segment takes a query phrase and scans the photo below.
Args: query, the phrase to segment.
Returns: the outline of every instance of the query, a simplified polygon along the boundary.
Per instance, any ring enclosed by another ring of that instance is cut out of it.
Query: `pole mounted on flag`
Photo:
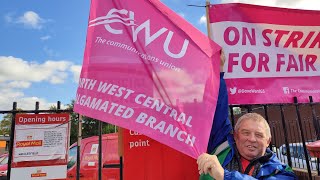
[[[206,0],[206,14],[207,26],[207,30],[208,36],[211,40],[212,39],[212,35],[210,25],[209,9],[210,5],[210,0]]]

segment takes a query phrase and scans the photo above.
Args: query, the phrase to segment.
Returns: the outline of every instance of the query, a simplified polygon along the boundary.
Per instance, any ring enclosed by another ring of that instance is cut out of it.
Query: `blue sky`
[[[75,97],[77,85],[77,80],[80,73],[86,37],[90,0],[72,0],[64,1],[60,0],[50,1],[40,1],[32,0],[26,1],[10,0],[2,0],[0,3],[0,104],[0,110],[8,110],[12,108],[12,101],[18,101],[18,107],[28,110],[34,109],[35,102],[40,101],[40,109],[46,109],[59,100],[64,104],[70,103]],[[200,8],[187,6],[188,4],[197,5],[205,5],[205,0],[161,0],[168,6],[183,17],[197,28],[206,34],[205,8]],[[320,0],[227,0],[211,0],[211,3],[221,3],[240,2],[273,6],[287,7],[305,9],[311,9],[320,8]]]

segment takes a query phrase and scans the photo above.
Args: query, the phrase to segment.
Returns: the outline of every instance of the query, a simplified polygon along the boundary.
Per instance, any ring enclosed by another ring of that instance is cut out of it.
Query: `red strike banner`
[[[309,96],[312,96],[315,102],[320,102],[320,62],[319,58],[320,52],[320,12],[316,11],[298,10],[260,6],[235,3],[237,4],[226,4],[212,5],[210,8],[210,24],[213,40],[223,47],[226,57],[226,62],[224,67],[226,80],[229,92],[229,100],[231,104],[254,104],[277,103],[293,103],[293,97],[297,97],[299,102],[309,102]]]

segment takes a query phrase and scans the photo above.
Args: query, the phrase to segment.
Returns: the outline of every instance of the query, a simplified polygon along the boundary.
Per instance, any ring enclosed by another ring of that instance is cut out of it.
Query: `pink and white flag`
[[[216,103],[219,84],[219,56],[220,47],[174,12],[157,0],[115,0],[111,1],[95,0],[91,2],[91,6],[86,45],[82,69],[74,107],[75,111],[81,114],[120,126],[141,133],[188,155],[195,158],[201,153],[205,152],[212,124]]]
[[[225,77],[229,91],[229,102],[232,104],[254,104],[277,103],[293,103],[293,97],[297,97],[299,102],[309,102],[309,96],[312,96],[315,102],[320,102],[320,63],[319,59],[320,53],[320,12],[316,11],[298,10],[260,6],[235,3],[237,4],[226,4],[212,5],[210,8],[210,24],[213,40],[223,47],[227,60],[224,67],[225,72]]]

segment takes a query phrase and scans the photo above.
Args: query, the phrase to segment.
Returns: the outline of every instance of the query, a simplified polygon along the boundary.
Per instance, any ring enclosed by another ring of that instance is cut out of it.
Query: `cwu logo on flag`
[[[171,57],[177,59],[184,57],[186,53],[189,44],[189,40],[185,39],[180,51],[177,53],[173,53],[169,50],[169,46],[171,42],[174,32],[171,31],[164,27],[163,27],[155,33],[151,35],[150,32],[150,19],[146,20],[146,21],[139,25],[135,24],[134,13],[133,11],[129,11],[125,9],[120,10],[113,8],[105,16],[101,16],[89,21],[89,27],[97,26],[100,25],[104,25],[105,29],[110,33],[118,35],[124,34],[122,29],[116,29],[110,25],[114,23],[120,23],[126,26],[131,27],[133,42],[137,42],[139,32],[143,30],[145,31],[145,47],[152,43],[156,39],[163,35],[163,33],[168,32],[164,43],[163,44],[163,49],[166,54]],[[174,42],[173,46],[182,44]],[[121,17],[125,15],[126,17]]]

